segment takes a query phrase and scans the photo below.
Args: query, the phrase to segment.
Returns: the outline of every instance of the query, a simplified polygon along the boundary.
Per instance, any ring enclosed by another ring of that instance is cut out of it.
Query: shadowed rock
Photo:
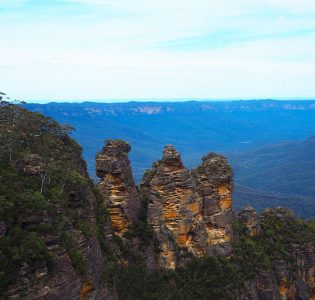
[[[121,235],[125,232],[129,224],[137,220],[140,208],[140,199],[133,179],[128,153],[131,149],[129,144],[121,140],[108,140],[105,145],[101,153],[97,154],[96,164],[97,176],[101,178],[99,185],[99,189],[105,197],[109,213],[112,229],[117,233]]]
[[[261,234],[261,227],[259,217],[256,212],[256,211],[253,207],[249,206],[246,206],[238,215],[239,219],[244,225],[248,234],[251,236],[257,236]]]

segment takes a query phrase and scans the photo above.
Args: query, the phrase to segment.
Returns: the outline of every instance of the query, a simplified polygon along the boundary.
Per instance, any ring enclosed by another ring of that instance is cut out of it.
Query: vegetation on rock
[[[241,299],[249,298],[253,288],[258,294],[263,292],[259,284],[262,274],[273,280],[283,293],[302,284],[296,278],[302,274],[306,274],[303,281],[313,283],[307,276],[312,276],[311,270],[314,266],[308,265],[314,256],[315,242],[315,221],[298,219],[290,210],[282,208],[267,210],[256,218],[260,228],[252,234],[249,233],[248,224],[239,217],[234,216],[233,234],[231,238],[232,252],[226,257],[216,255],[195,257],[187,254],[188,250],[178,245],[173,253],[183,255],[175,270],[160,269],[157,264],[149,267],[149,258],[155,259],[160,249],[156,246],[157,240],[152,224],[148,224],[148,200],[145,194],[133,184],[131,173],[127,177],[128,185],[142,202],[137,212],[137,219],[131,222],[123,235],[115,234],[109,226],[110,215],[107,209],[108,199],[88,180],[85,163],[81,158],[81,148],[69,135],[71,127],[58,124],[53,119],[31,112],[9,102],[0,101],[0,297],[6,298],[6,293],[11,286],[20,282],[21,277],[31,286],[41,274],[52,273],[55,261],[54,253],[51,248],[60,247],[68,258],[69,264],[75,271],[76,276],[81,279],[82,294],[90,293],[95,287],[89,267],[89,258],[83,250],[83,244],[90,240],[98,240],[99,245],[90,251],[102,252],[93,263],[102,266],[102,288],[112,291],[113,298],[126,299]],[[15,290],[16,296],[23,298],[23,291]],[[315,291],[303,290],[306,295],[315,295]],[[129,171],[129,162],[124,154],[126,165]],[[289,279],[279,276],[285,274]],[[124,169],[119,167],[121,175]],[[272,291],[277,296],[278,291]],[[91,204],[91,198],[95,203]]]
[[[87,182],[84,172],[85,166],[81,158],[81,147],[68,135],[72,128],[66,125],[60,125],[52,119],[44,117],[40,114],[33,113],[9,102],[1,101],[0,106],[1,115],[0,126],[0,219],[1,223],[0,254],[0,292],[4,291],[10,284],[15,282],[22,268],[27,267],[31,272],[39,265],[51,266],[52,258],[45,242],[45,235],[50,234],[66,234],[67,228],[72,221],[75,225],[75,214],[71,208],[73,199],[79,191],[83,190]],[[84,273],[84,267],[79,254],[75,252],[68,236],[63,242],[74,265],[80,273]]]

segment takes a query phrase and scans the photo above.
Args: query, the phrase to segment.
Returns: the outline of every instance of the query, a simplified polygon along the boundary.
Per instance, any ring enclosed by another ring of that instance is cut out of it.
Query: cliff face
[[[202,205],[202,199],[196,192],[190,173],[183,165],[180,156],[172,146],[165,146],[162,160],[155,163],[152,169],[146,172],[141,183],[141,188],[148,200],[148,223],[152,225],[155,235],[157,238],[160,251],[159,258],[159,266],[166,268],[175,268],[179,257],[177,246],[184,248],[197,255],[204,253],[205,247],[200,245],[200,235],[192,236],[198,226],[205,232],[205,227],[202,221],[201,211]]]
[[[212,154],[203,159],[203,164],[191,174],[184,166],[178,152],[171,146],[166,146],[161,160],[153,164],[153,168],[147,171],[142,180],[141,187],[149,202],[148,209],[148,223],[152,225],[160,246],[160,255],[159,266],[167,268],[175,268],[177,263],[181,260],[183,249],[196,256],[214,253],[228,254],[230,250],[230,241],[232,232],[230,227],[232,179],[231,170],[228,166],[226,160],[222,157]],[[215,163],[219,164],[221,174],[211,171]]]
[[[31,264],[25,261],[18,271],[16,282],[10,285],[5,294],[7,299],[91,299],[116,299],[106,287],[106,285],[100,283],[104,258],[97,237],[94,233],[86,233],[85,231],[96,226],[96,199],[89,182],[88,175],[83,167],[81,173],[86,183],[76,189],[73,189],[67,194],[66,205],[57,204],[54,208],[56,215],[54,215],[54,220],[46,213],[42,217],[35,214],[20,218],[23,229],[32,232],[39,226],[57,226],[56,220],[63,218],[65,219],[64,228],[59,228],[59,230],[51,230],[42,232],[41,237],[48,251],[49,260],[43,259]],[[30,173],[27,166],[24,170],[26,176],[38,176],[37,172]],[[80,220],[84,220],[84,225],[80,226],[74,216]],[[39,166],[33,165],[33,168],[39,168]],[[82,226],[87,226],[86,230]],[[36,245],[32,246],[36,249]],[[74,217],[67,217],[70,215]]]
[[[140,208],[140,198],[135,185],[132,175],[128,153],[131,149],[130,145],[123,141],[119,140],[109,140],[106,144],[102,152],[97,155],[96,164],[97,176],[101,178],[98,188],[107,200],[106,204],[109,212],[111,226],[114,232],[122,236],[126,231],[129,225],[137,220]]]
[[[87,173],[85,163],[81,156],[82,149],[69,135],[69,128],[41,115],[32,113],[19,107],[0,102],[1,119],[0,126],[0,278],[0,299],[111,299],[111,294],[104,283],[100,284],[104,258],[97,235],[97,201],[95,191]]]
[[[202,210],[202,214],[206,227],[207,237],[207,243],[211,246],[207,252],[207,254],[221,254],[225,255],[229,254],[231,250],[231,246],[230,242],[232,237],[232,203],[233,181],[232,169],[229,166],[225,157],[221,155],[211,153],[202,158],[202,164],[196,169],[192,171],[192,173],[197,191],[201,195],[203,205]]]
[[[130,150],[130,146],[120,141],[110,141],[105,146],[102,153],[97,157],[97,171],[101,181],[98,187],[106,197],[106,205],[108,206],[112,229],[124,239],[124,234],[136,219],[137,213],[129,215],[129,211],[138,213],[140,199],[147,201],[147,225],[152,227],[155,241],[155,255],[150,255],[151,265],[155,263],[155,268],[172,269],[186,265],[193,257],[216,256],[231,258],[243,272],[243,260],[249,260],[254,275],[243,274],[245,288],[235,292],[235,297],[242,300],[249,299],[257,300],[282,299],[292,300],[297,299],[314,299],[314,289],[315,247],[310,238],[293,240],[290,236],[303,231],[303,227],[293,214],[284,209],[270,210],[259,216],[252,207],[247,207],[237,216],[233,213],[232,206],[233,178],[231,169],[224,156],[211,153],[202,158],[202,165],[191,171],[185,168],[180,155],[173,146],[169,145],[164,148],[162,159],[154,163],[151,169],[145,172],[138,193],[133,182],[130,165],[127,154]],[[234,232],[233,223],[243,224],[241,232]],[[251,262],[256,256],[260,257],[257,262]]]
[[[190,172],[185,168],[178,152],[170,145],[165,147],[162,159],[158,161],[144,175],[139,190],[134,182],[128,157],[130,146],[122,140],[109,140],[97,158],[97,174],[101,179],[97,190],[88,177],[85,164],[81,157],[81,148],[69,135],[68,128],[60,125],[54,121],[13,106],[6,106],[5,121],[0,124],[0,230],[0,298],[9,299],[213,299],[267,300],[272,299],[301,300],[315,299],[315,223],[296,218],[291,211],[281,208],[268,210],[258,215],[253,208],[247,207],[236,216],[232,209],[233,178],[231,169],[223,156],[211,153],[204,157],[200,166]],[[174,269],[167,272],[162,269]]]
[[[240,221],[245,227],[245,234],[263,242],[264,247],[269,248],[269,255],[272,266],[271,270],[262,272],[256,276],[256,280],[248,283],[250,294],[250,299],[283,299],[290,300],[301,299],[306,300],[315,298],[315,249],[314,240],[302,235],[307,235],[302,229],[308,230],[303,226],[299,226],[299,221],[293,213],[293,212],[285,208],[271,209],[267,210],[259,216],[252,207],[247,207],[240,212],[238,217]],[[241,299],[246,299],[243,294]],[[300,236],[294,236],[299,232]],[[277,251],[279,246],[281,252]]]
[[[174,147],[169,145],[165,147],[162,159],[154,164],[152,168],[145,173],[141,184],[141,196],[137,190],[133,180],[128,153],[131,148],[127,143],[119,140],[112,140],[107,142],[103,150],[97,157],[96,163],[97,167],[97,175],[101,178],[99,189],[105,198],[113,231],[122,237],[130,225],[136,221],[139,214],[140,204],[140,198],[144,196],[148,203],[147,214],[147,224],[152,226],[159,250],[158,267],[175,269],[178,264],[184,263],[188,253],[196,256],[220,254],[228,256],[231,252],[232,227],[231,229],[232,203],[231,195],[233,188],[232,172],[224,157],[212,153],[204,157],[201,166],[191,172],[185,168],[179,154]]]

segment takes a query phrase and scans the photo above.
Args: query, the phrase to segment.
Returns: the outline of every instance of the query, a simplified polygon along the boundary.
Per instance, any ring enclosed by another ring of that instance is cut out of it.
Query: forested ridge
[[[130,226],[123,237],[110,233],[106,202],[87,175],[85,163],[81,157],[82,149],[69,135],[73,128],[67,125],[61,125],[52,119],[25,109],[21,106],[2,101],[0,108],[0,280],[0,294],[3,299],[18,297],[24,299],[31,299],[39,296],[45,299],[75,299],[81,295],[82,299],[87,295],[93,295],[98,299],[243,299],[247,296],[251,299],[264,299],[264,290],[260,291],[255,282],[264,282],[264,277],[273,278],[278,271],[277,266],[282,266],[290,277],[284,287],[290,289],[290,285],[302,285],[294,280],[297,271],[308,266],[298,264],[299,257],[311,255],[315,239],[315,223],[311,220],[306,221],[298,218],[289,210],[280,208],[266,211],[256,219],[259,234],[249,234],[248,219],[235,215],[233,223],[233,254],[229,257],[213,256],[193,257],[187,252],[187,262],[174,270],[148,269],[146,262],[146,250],[149,245],[157,242],[151,228],[147,223],[147,199],[142,195],[142,211],[138,221]],[[314,291],[309,287],[304,291],[306,295],[313,295]],[[281,278],[271,279],[282,288]],[[275,285],[273,293],[285,293]],[[57,277],[59,270],[63,270],[63,278]],[[178,247],[178,255],[183,255],[183,251]],[[70,283],[73,288],[66,288]],[[91,263],[91,255],[95,255]],[[95,249],[100,249],[99,255]],[[61,269],[66,265],[68,269]]]

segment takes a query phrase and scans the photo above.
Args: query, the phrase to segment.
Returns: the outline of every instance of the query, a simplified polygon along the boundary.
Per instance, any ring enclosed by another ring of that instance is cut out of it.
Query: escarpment
[[[97,233],[97,204],[96,191],[88,176],[85,163],[81,155],[82,149],[69,135],[69,128],[41,115],[32,113],[17,106],[0,103],[1,116],[0,137],[0,292],[0,299],[107,299],[111,297],[107,285],[100,282],[104,259]],[[6,148],[10,142],[9,152]]]
[[[128,154],[131,149],[130,145],[120,140],[109,140],[97,157],[97,174],[100,180],[96,187],[89,178],[84,161],[81,156],[82,149],[69,135],[70,128],[59,124],[50,119],[15,106],[0,103],[0,107],[3,111],[0,133],[0,299],[83,299],[173,299],[306,300],[315,300],[315,221],[297,218],[292,211],[284,208],[273,208],[258,214],[252,207],[247,207],[237,214],[232,209],[233,175],[225,156],[211,153],[203,157],[200,166],[192,170],[185,168],[180,155],[172,145],[165,146],[161,160],[154,163],[151,169],[146,171],[139,187],[134,183]]]
[[[264,250],[267,256],[263,257],[269,259],[270,267],[268,270],[262,268],[264,262],[260,261],[261,266],[261,271],[257,273],[255,280],[247,282],[248,286],[247,295],[243,294],[240,299],[267,299],[281,299],[294,300],[296,299],[313,300],[315,296],[315,231],[311,224],[299,220],[289,209],[285,208],[267,209],[260,215],[251,207],[247,207],[239,213],[238,218],[239,222],[244,225],[244,229],[243,233],[247,236],[249,241]]]

